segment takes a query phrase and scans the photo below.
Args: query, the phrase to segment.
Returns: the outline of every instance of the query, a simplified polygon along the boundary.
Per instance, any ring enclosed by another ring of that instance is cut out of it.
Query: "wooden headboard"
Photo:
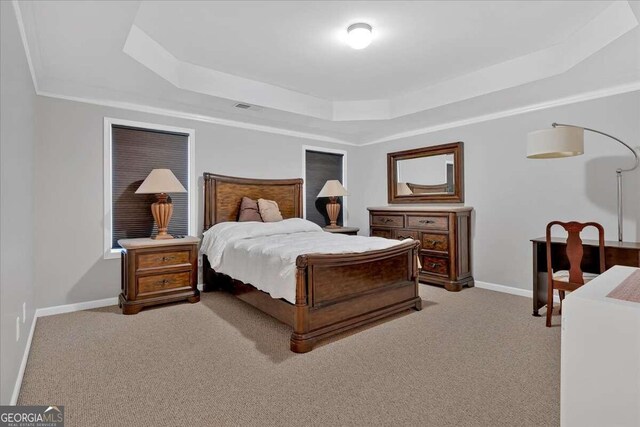
[[[302,218],[302,179],[255,179],[234,177],[204,173],[204,232],[212,226],[220,222],[237,221],[241,200],[245,196],[256,200],[262,198],[276,201],[284,218]]]

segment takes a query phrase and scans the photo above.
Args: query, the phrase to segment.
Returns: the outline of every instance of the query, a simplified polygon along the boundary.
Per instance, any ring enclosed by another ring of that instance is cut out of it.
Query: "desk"
[[[530,240],[533,244],[533,316],[539,317],[539,309],[547,304],[547,275],[546,242],[545,237]],[[605,266],[607,270],[615,265],[640,267],[640,242],[627,242],[605,241]],[[599,273],[598,240],[583,240],[584,254],[582,265],[583,272]],[[569,264],[566,254],[566,238],[552,238],[552,261],[555,270],[569,270]]]
[[[606,296],[637,269],[623,266],[616,266],[568,295],[563,303],[561,341],[561,427],[618,426],[640,426],[640,332],[640,303],[610,298]]]

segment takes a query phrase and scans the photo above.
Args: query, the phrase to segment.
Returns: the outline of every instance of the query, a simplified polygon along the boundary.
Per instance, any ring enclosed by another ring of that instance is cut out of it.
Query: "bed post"
[[[419,294],[419,264],[420,243],[417,241],[411,253],[412,261],[412,275],[411,279],[415,282],[415,296],[419,298],[415,306],[415,310],[419,311],[422,310],[422,300]]]
[[[214,197],[215,186],[215,182],[216,181],[212,180],[211,174],[205,172],[203,175],[204,183],[204,222],[203,227],[204,231],[208,230],[215,223],[214,218],[214,207],[211,202],[216,199]]]
[[[309,328],[308,313],[309,307],[308,303],[307,282],[308,257],[305,255],[297,256],[296,263],[296,300],[294,316],[294,330],[290,339],[290,350],[296,353],[305,353],[312,350],[315,340],[309,339],[305,339],[304,336],[308,332]]]

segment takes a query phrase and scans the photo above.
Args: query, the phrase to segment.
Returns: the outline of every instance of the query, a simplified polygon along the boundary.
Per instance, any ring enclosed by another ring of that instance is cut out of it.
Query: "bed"
[[[368,324],[409,309],[421,310],[422,302],[418,293],[418,274],[417,257],[420,244],[413,240],[407,240],[386,248],[357,253],[324,254],[310,253],[298,256],[295,260],[295,300],[290,302],[282,298],[276,298],[248,283],[243,282],[213,269],[207,255],[203,255],[204,292],[222,289],[230,292],[240,299],[292,327],[293,331],[290,340],[290,350],[299,354],[311,351],[319,340]],[[276,201],[284,219],[302,218],[302,179],[273,180],[240,178],[204,173],[204,232],[219,223],[236,221],[242,197],[270,199]],[[353,237],[341,236],[348,239]]]

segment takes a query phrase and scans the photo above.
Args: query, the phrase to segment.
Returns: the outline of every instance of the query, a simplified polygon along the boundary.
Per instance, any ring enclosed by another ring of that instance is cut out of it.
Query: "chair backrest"
[[[584,252],[580,235],[584,228],[591,226],[595,227],[598,231],[599,239],[599,255],[600,273],[605,272],[604,235],[604,229],[600,224],[593,222],[581,223],[573,221],[569,222],[553,221],[547,225],[546,231],[547,266],[549,277],[549,285],[550,287],[553,274],[551,248],[551,230],[554,225],[558,225],[562,227],[567,231],[568,235],[566,247],[566,254],[570,264],[569,275],[569,283],[584,285],[583,273],[581,269],[581,263]]]

